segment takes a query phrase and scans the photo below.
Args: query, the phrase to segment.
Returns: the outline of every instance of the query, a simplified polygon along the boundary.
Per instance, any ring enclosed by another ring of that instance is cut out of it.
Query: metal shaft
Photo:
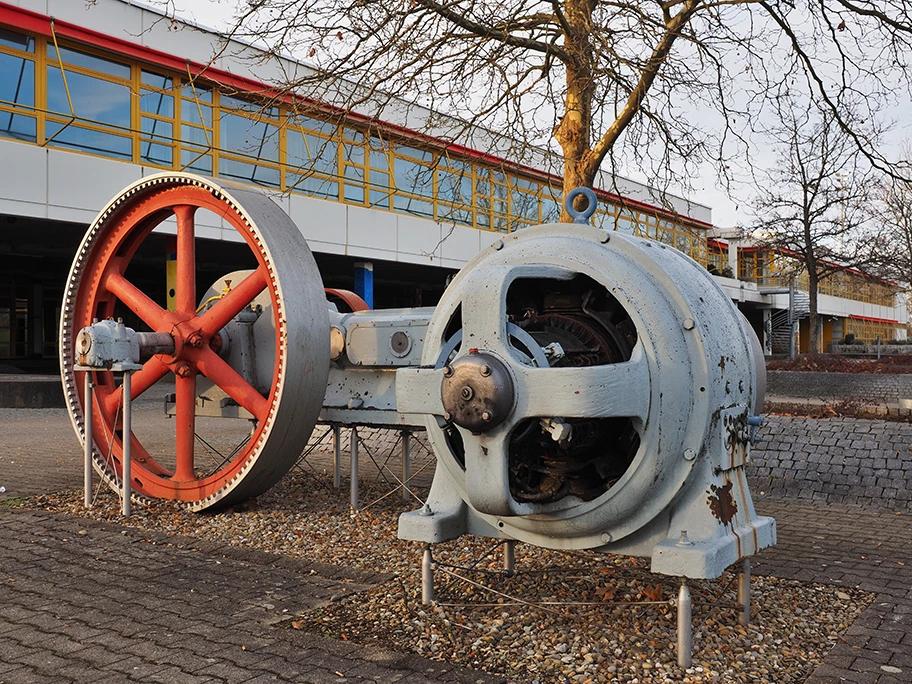
[[[333,443],[334,465],[333,479],[334,487],[337,491],[341,486],[341,427],[338,425],[333,425]]]
[[[351,470],[350,493],[350,507],[353,512],[358,512],[359,506],[358,455],[358,444],[359,440],[357,427],[351,427]]]
[[[506,575],[512,577],[515,573],[515,540],[506,540],[504,543],[504,570]]]
[[[125,371],[123,377],[123,436],[122,493],[122,515],[129,518],[131,514],[131,442],[132,434],[131,430],[132,420],[131,395],[131,371]]]
[[[408,431],[401,431],[402,446],[401,462],[402,472],[402,480],[401,497],[403,501],[407,501],[411,498],[407,486],[410,479],[410,443],[411,433]]]
[[[92,463],[93,441],[93,405],[91,372],[86,371],[84,375],[85,377],[84,390],[84,420],[85,432],[84,465],[84,507],[91,508],[93,504],[92,489],[92,471],[93,467]]]
[[[738,580],[738,599],[741,609],[739,616],[739,624],[745,626],[750,623],[751,605],[750,591],[751,571],[751,565],[749,557],[742,560],[742,568]]]
[[[692,632],[692,604],[690,591],[685,578],[682,580],[678,598],[677,613],[677,661],[679,666],[683,668],[689,668],[692,664],[693,637]]]
[[[422,603],[426,605],[434,602],[434,590],[433,569],[432,565],[433,561],[430,545],[423,552],[421,568],[422,574]]]

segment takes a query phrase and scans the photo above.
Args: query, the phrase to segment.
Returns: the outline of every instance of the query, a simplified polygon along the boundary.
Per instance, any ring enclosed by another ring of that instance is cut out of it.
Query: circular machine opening
[[[531,339],[544,350],[552,368],[598,366],[629,361],[637,339],[636,327],[625,308],[604,286],[587,276],[580,274],[570,280],[537,279],[533,278],[518,279],[511,284],[507,296],[507,320],[523,333],[509,335],[510,344],[519,359],[535,365],[528,344]],[[602,495],[618,482],[632,463],[640,444],[640,437],[633,419],[625,417],[597,418],[561,418],[571,426],[571,439],[560,442],[554,440],[539,418],[553,419],[561,416],[544,416],[521,421],[512,432],[509,450],[509,478],[511,496],[519,503],[553,504],[571,496],[583,501],[590,501]],[[444,431],[452,456],[464,467],[463,441],[458,430],[450,424]],[[446,330],[447,339],[455,340],[461,327],[461,312],[458,308]],[[460,348],[450,344],[451,358]]]

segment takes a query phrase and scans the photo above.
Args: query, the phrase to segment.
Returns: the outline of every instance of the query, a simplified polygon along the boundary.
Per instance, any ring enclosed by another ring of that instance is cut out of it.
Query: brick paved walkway
[[[275,625],[286,616],[331,599],[332,595],[361,589],[376,579],[362,574],[193,540],[183,540],[77,519],[0,507],[0,684],[49,681],[123,681],[130,676],[147,681],[447,682],[491,682],[499,679],[380,649],[311,636]],[[859,683],[895,684],[912,682],[912,515],[790,500],[759,497],[757,509],[778,519],[779,545],[762,553],[754,562],[755,572],[781,577],[859,587],[878,596],[811,676],[810,684]],[[82,485],[77,444],[64,411],[0,411],[0,425],[6,436],[0,446],[0,485],[7,486],[9,498]],[[910,488],[910,470],[903,469],[891,486],[898,491]],[[815,465],[801,469],[800,480],[816,481]],[[876,434],[882,421],[868,421]],[[780,460],[788,450],[776,449]]]
[[[501,679],[378,648],[322,638],[277,625],[289,616],[368,587],[377,577],[332,566],[305,563],[263,553],[38,512],[0,506],[0,683],[21,684],[36,682],[121,682],[128,679],[155,682],[357,682],[393,683],[469,682],[483,684]]]

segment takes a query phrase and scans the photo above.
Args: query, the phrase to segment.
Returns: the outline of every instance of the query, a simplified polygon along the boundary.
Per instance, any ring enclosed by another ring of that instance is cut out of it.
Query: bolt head
[[[188,339],[188,343],[191,347],[198,348],[202,346],[203,339],[199,332],[192,334]]]
[[[452,417],[451,413],[447,411],[445,411],[443,415],[443,417],[446,421],[450,421]]]
[[[599,237],[601,243],[607,243],[609,242],[611,237],[610,232],[606,231],[601,231],[601,235]]]
[[[450,366],[448,365],[444,367],[443,373],[445,377],[451,377],[454,373],[454,369]]]
[[[480,371],[481,375],[485,377],[490,376],[491,372],[492,372],[490,366],[486,364],[485,364],[481,367]]]
[[[482,414],[482,419],[487,422],[490,422],[493,418],[493,413],[490,411],[484,411]]]
[[[461,389],[461,395],[463,399],[467,401],[472,399],[474,395],[474,391],[473,388],[467,385]]]
[[[179,377],[186,378],[192,374],[192,370],[188,364],[182,364],[178,366],[175,372]]]

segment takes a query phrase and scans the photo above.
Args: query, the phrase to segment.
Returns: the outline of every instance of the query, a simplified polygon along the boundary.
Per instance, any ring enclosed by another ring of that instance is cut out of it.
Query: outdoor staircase
[[[790,353],[790,337],[789,314],[788,309],[775,311],[771,317],[772,349],[774,354]],[[809,293],[796,289],[794,295],[795,320],[799,321],[809,316]]]

